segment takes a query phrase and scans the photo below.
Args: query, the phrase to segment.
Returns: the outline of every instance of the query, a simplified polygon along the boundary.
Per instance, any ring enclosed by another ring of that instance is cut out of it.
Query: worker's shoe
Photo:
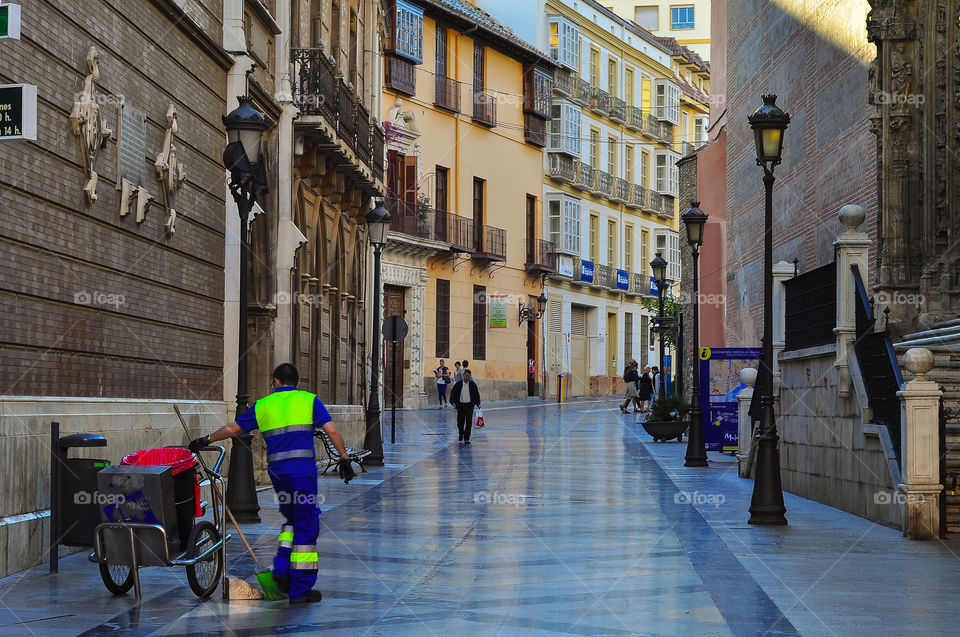
[[[273,573],[273,578],[278,588],[281,592],[285,594],[289,594],[289,576],[284,574]]]
[[[290,605],[299,604],[308,604],[316,602],[320,602],[322,599],[322,593],[317,590],[311,590],[309,594],[303,597],[297,598],[292,598],[288,601]]]

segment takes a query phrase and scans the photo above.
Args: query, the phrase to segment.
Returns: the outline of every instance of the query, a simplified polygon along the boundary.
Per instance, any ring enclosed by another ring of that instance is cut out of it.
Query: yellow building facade
[[[711,0],[605,0],[603,4],[625,19],[630,20],[657,36],[675,38],[680,45],[685,46],[696,53],[704,60],[710,60],[711,4]]]
[[[542,169],[550,85],[555,64],[467,3],[442,0],[397,0],[391,7],[391,31],[384,57],[383,122],[387,131],[386,208],[392,213],[391,232],[382,257],[384,316],[403,315],[410,332],[394,357],[387,346],[384,367],[385,407],[395,395],[399,406],[416,408],[438,404],[434,371],[442,358],[452,371],[454,360],[467,360],[485,400],[514,399],[539,394],[542,378],[529,372],[529,359],[540,360],[540,321],[519,321],[521,302],[527,309],[542,292],[542,272],[551,270],[552,253],[542,248]]]

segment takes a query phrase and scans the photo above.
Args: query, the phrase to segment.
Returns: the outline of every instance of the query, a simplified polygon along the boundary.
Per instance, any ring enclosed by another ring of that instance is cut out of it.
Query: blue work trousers
[[[290,585],[289,594],[291,599],[301,598],[309,594],[317,580],[317,564],[318,560],[316,543],[319,535],[319,512],[316,475],[304,476],[275,475],[269,474],[278,498],[280,512],[286,518],[281,530],[278,549],[274,561],[274,573],[288,576]]]

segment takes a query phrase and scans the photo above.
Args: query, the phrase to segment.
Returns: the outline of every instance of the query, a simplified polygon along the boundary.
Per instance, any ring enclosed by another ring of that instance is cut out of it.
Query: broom
[[[264,571],[259,570],[256,574],[256,578],[263,591],[264,599],[268,601],[274,601],[286,599],[287,595],[280,590],[273,576],[272,571],[268,569]],[[256,556],[244,534],[237,523],[231,511],[226,505],[225,499],[223,503],[224,508],[252,559],[256,569],[260,569],[259,561]],[[188,439],[190,439],[190,433],[178,406],[174,405],[175,411],[186,434]],[[205,471],[209,472],[200,452],[195,455]]]

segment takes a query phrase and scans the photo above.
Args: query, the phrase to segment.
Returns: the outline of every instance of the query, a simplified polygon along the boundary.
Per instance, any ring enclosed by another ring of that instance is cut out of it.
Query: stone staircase
[[[923,347],[933,352],[936,362],[934,368],[925,376],[930,380],[938,383],[944,390],[943,403],[948,415],[946,429],[946,471],[948,475],[946,490],[947,531],[953,533],[960,533],[960,478],[956,489],[951,489],[950,472],[960,476],[960,318],[934,323],[929,329],[905,335],[904,340],[893,345],[906,383],[914,377],[902,364],[902,356],[911,347]]]

